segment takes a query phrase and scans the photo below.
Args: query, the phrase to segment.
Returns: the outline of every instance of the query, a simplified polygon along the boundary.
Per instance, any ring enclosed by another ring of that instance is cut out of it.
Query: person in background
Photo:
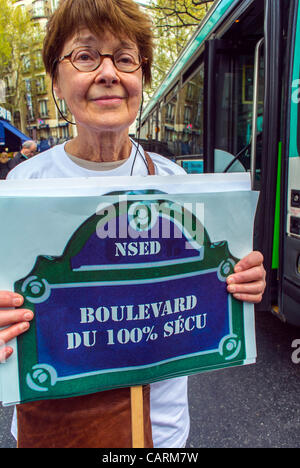
[[[43,137],[42,137],[38,145],[38,151],[41,153],[49,149],[52,146],[49,143],[48,139],[47,139]]]
[[[19,164],[25,161],[34,156],[37,152],[37,145],[35,141],[31,140],[26,140],[22,145],[21,151],[17,153],[11,161],[9,161],[8,166],[9,170],[11,170],[17,166]]]
[[[1,153],[0,154],[0,179],[5,179],[9,171],[8,162],[9,164],[10,159],[7,153],[5,151]]]

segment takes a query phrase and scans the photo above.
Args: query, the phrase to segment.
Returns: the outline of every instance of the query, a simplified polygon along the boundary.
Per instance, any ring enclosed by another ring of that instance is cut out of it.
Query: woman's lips
[[[125,98],[118,96],[103,96],[91,100],[100,105],[111,104],[118,104]]]

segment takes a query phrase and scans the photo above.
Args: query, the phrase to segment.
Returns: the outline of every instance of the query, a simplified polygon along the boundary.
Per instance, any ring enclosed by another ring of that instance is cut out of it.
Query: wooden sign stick
[[[143,386],[135,386],[130,388],[131,392],[131,416],[132,438],[132,448],[144,448],[144,426],[143,403]]]

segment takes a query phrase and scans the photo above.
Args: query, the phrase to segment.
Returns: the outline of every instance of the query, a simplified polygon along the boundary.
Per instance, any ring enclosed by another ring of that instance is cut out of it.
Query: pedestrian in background
[[[7,153],[5,151],[1,153],[0,154],[0,179],[5,179],[9,171],[8,162],[9,164],[10,159]]]
[[[35,141],[31,140],[26,140],[23,144],[21,149],[8,164],[9,171],[15,167],[19,164],[34,156],[37,152],[37,145]]]

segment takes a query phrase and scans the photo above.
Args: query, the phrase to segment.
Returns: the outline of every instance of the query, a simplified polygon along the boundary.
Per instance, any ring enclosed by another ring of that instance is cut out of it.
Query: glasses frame
[[[81,48],[82,47],[77,47],[73,49],[70,53],[65,55],[58,58],[54,63],[60,63],[64,60],[69,60],[73,67],[80,72],[87,73],[92,72],[99,68],[100,67],[102,63],[104,58],[110,58],[112,61],[115,68],[119,71],[123,73],[133,73],[146,63],[148,62],[148,58],[142,57],[138,55],[140,62],[138,66],[133,70],[129,71],[120,70],[116,64],[114,59],[114,55],[112,54],[101,54],[96,48],[87,46],[86,45],[85,49],[91,49],[95,51],[99,54],[100,60],[98,65],[94,68],[90,70],[81,70],[76,67],[71,58],[74,51]]]

